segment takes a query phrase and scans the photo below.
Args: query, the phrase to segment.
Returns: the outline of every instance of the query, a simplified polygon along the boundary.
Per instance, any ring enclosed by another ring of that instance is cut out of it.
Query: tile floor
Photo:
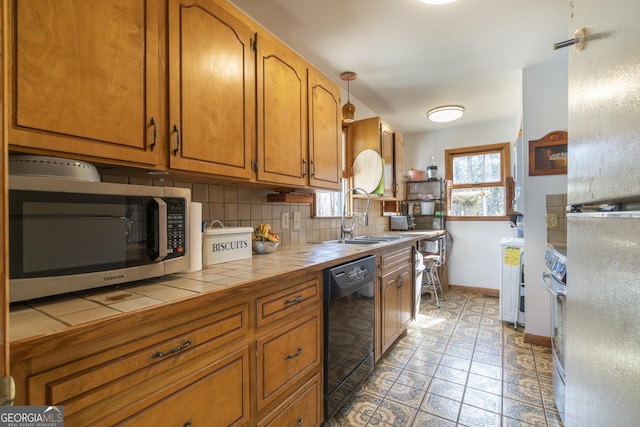
[[[375,370],[346,405],[324,426],[405,426],[454,427],[499,426],[512,427],[539,426],[550,427],[563,426],[554,403],[551,379],[551,348],[524,343],[522,332],[499,320],[499,299],[473,293],[450,291],[439,309],[428,296],[422,298],[420,313],[407,332],[376,366]]]

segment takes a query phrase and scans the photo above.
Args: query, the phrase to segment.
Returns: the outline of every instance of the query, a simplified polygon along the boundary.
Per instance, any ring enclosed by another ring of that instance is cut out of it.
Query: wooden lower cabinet
[[[411,320],[413,309],[413,295],[414,291],[413,276],[412,248],[410,247],[380,256],[381,271],[380,284],[380,332],[378,356],[383,355],[404,332]]]
[[[109,319],[68,328],[57,333],[12,343],[11,366],[17,389],[15,405],[64,405],[66,427],[130,425],[155,426],[240,426],[262,424],[276,426],[287,420],[305,420],[302,425],[319,425],[323,413],[321,360],[322,356],[320,272],[293,273],[287,280],[270,279],[231,289],[163,305]]]

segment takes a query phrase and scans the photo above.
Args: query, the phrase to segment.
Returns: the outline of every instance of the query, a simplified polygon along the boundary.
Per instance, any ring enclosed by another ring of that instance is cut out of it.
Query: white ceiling
[[[358,105],[365,106],[404,134],[409,134],[492,121],[514,119],[514,127],[521,117],[521,78],[523,69],[550,59],[559,52],[553,52],[553,43],[567,39],[569,0],[459,0],[448,5],[434,6],[424,4],[416,0],[229,0],[346,90],[346,82],[339,79],[343,71],[355,71],[359,77],[350,83],[351,100],[356,106],[356,121],[358,117]],[[443,104],[457,104],[465,107],[466,112],[462,119],[448,124],[431,123],[424,117],[427,110]]]

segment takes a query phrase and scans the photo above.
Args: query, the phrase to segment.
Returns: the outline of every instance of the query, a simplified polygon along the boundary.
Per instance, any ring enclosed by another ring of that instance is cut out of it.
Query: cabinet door
[[[414,299],[414,282],[413,284],[412,266],[406,266],[400,273],[398,293],[398,333],[401,334],[408,325],[412,318]]]
[[[403,135],[399,132],[394,132],[394,197],[400,200],[404,198],[404,189],[403,156]]]
[[[247,179],[251,177],[251,143],[253,139],[254,93],[254,60],[252,46],[252,33],[249,26],[213,1],[201,0],[186,3],[179,0],[171,0],[169,4],[169,39],[170,161],[171,168]]]
[[[155,147],[154,131],[160,122],[158,72],[160,68],[158,34],[158,1],[144,1],[98,0],[89,2],[70,0],[15,0],[10,2],[9,75],[9,120],[8,139],[11,145],[55,152],[148,164],[157,164],[159,149]]]
[[[381,350],[380,354],[384,354],[389,347],[393,344],[398,336],[398,295],[399,275],[395,273],[391,273],[382,277],[381,282]]]
[[[257,126],[257,146],[258,180],[276,183],[304,186],[308,169],[307,160],[307,72],[306,63],[292,51],[280,42],[265,34],[258,37],[257,47],[257,97],[258,103]]]
[[[383,175],[384,185],[384,196],[393,197],[394,195],[394,183],[395,179],[394,172],[394,139],[393,130],[385,122],[381,121],[380,130],[380,153],[384,163],[384,171]]]
[[[313,69],[308,70],[309,118],[309,186],[341,191],[342,181],[342,135],[340,119],[341,115],[340,94],[339,86]]]

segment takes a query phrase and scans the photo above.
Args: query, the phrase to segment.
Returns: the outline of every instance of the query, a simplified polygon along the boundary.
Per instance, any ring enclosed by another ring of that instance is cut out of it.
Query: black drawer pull
[[[302,302],[302,295],[298,296],[295,299],[291,300],[285,300],[284,303],[285,305],[290,304],[296,304]]]
[[[303,422],[303,417],[300,417],[298,420],[298,422],[296,426],[297,427],[298,427],[302,426]]]
[[[157,130],[156,123],[154,117],[152,117],[150,121],[150,123],[153,127],[153,141],[151,145],[150,146],[150,150],[153,151],[156,145],[157,139]]]
[[[186,421],[183,425],[183,427],[190,427],[192,424],[192,420],[190,420]]]
[[[303,350],[301,346],[296,353],[292,355],[287,355],[285,358],[285,360],[290,359],[292,359],[299,356],[302,352]]]
[[[160,352],[156,352],[154,353],[149,357],[154,358],[159,358],[164,357],[168,355],[174,354],[183,350],[187,348],[192,342],[192,340],[191,339],[186,341],[181,345],[172,349],[167,352],[164,353]]]
[[[177,124],[174,124],[173,130],[175,131],[177,135],[176,138],[176,147],[173,151],[174,156],[178,156],[177,155],[180,150],[181,139],[181,135],[178,126],[177,128]]]

